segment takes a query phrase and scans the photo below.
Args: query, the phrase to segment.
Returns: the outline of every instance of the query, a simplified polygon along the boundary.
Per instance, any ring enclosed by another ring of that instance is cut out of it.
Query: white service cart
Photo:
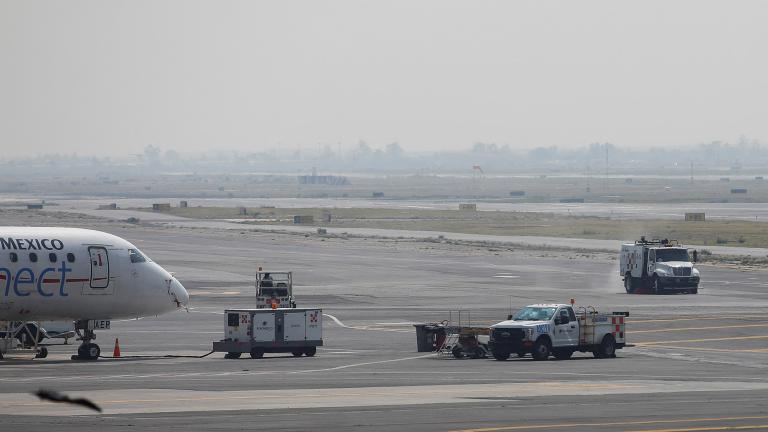
[[[233,359],[238,358],[244,353],[249,353],[252,358],[261,358],[266,353],[290,353],[296,357],[303,355],[310,357],[315,355],[317,347],[323,345],[322,334],[322,310],[306,308],[280,308],[276,309],[225,309],[225,339],[213,343],[213,350],[217,352],[225,352],[225,358]]]

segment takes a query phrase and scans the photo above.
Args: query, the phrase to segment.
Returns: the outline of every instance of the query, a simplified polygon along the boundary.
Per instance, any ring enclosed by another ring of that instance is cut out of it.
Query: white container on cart
[[[277,353],[288,352],[297,357],[303,355],[311,357],[315,355],[317,346],[323,346],[322,333],[322,310],[311,308],[280,308],[276,309],[225,309],[225,318],[224,339],[213,343],[213,350],[219,352],[226,352],[225,358],[238,358],[243,353],[249,353],[252,358],[260,358],[266,353]]]

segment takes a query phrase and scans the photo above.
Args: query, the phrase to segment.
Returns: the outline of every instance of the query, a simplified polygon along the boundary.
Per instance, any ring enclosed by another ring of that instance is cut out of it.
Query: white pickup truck
[[[599,313],[592,307],[580,308],[577,315],[571,305],[563,304],[534,304],[522,309],[508,319],[490,327],[489,349],[497,360],[507,360],[513,352],[521,357],[530,353],[534,360],[547,360],[551,354],[558,359],[569,359],[575,351],[590,352],[597,358],[608,358],[615,357],[615,350],[623,348],[626,344],[625,325],[628,312]]]

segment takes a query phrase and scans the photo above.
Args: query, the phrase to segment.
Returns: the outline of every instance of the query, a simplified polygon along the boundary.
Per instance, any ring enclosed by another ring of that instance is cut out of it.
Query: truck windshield
[[[519,311],[514,315],[512,319],[516,321],[545,321],[550,320],[555,312],[556,308],[552,307],[525,307]]]
[[[656,250],[656,261],[659,262],[677,261],[688,262],[690,261],[687,249],[669,248],[671,249],[660,249]]]

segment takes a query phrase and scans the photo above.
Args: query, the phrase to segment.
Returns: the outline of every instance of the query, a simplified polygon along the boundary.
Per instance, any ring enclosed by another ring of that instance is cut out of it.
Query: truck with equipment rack
[[[655,294],[662,294],[668,292],[686,292],[692,294],[697,294],[700,280],[700,271],[693,266],[697,259],[697,251],[693,250],[691,255],[687,248],[682,246],[675,240],[659,239],[646,240],[644,236],[637,242],[622,245],[619,262],[619,274],[623,279],[626,293],[634,293],[638,289],[648,289]]]
[[[533,304],[522,309],[504,321],[490,327],[490,338],[488,346],[495,359],[506,360],[514,353],[521,357],[530,353],[534,360],[546,360],[552,355],[561,361],[570,358],[575,351],[592,352],[595,358],[608,358],[615,357],[615,350],[626,347],[625,325],[629,312],[598,313],[592,306],[578,308],[578,314],[574,312],[573,306],[565,304]]]

